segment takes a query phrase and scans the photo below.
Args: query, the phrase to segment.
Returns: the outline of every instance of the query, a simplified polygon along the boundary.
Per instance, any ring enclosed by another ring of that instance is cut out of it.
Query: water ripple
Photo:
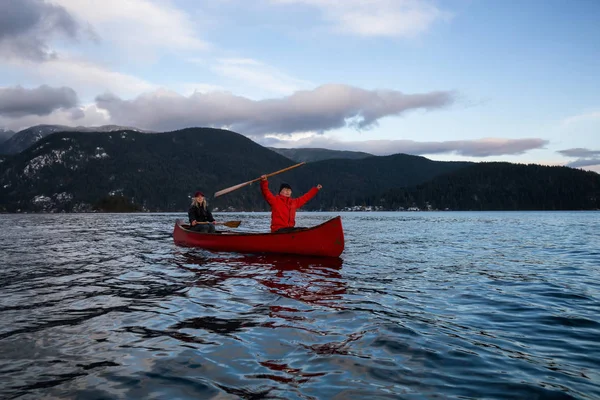
[[[213,253],[174,246],[170,235],[176,214],[131,214],[5,215],[0,222],[0,316],[1,398],[242,398],[305,399],[330,398],[511,398],[600,399],[600,323],[596,322],[600,307],[600,241],[597,213],[352,213],[342,216],[348,245],[341,259]],[[226,216],[244,221],[242,231],[268,230],[268,216],[262,212]],[[298,215],[300,225],[315,225],[332,216],[325,213],[304,213]]]

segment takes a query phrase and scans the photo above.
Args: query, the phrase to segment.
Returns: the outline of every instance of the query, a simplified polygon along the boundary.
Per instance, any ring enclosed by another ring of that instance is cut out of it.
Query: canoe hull
[[[227,232],[212,234],[195,232],[185,229],[185,225],[179,219],[175,224],[173,235],[175,244],[190,247],[197,247],[216,252],[260,253],[289,254],[308,256],[333,257],[339,257],[344,249],[344,235],[340,217],[338,216],[315,227],[288,233],[239,233]]]

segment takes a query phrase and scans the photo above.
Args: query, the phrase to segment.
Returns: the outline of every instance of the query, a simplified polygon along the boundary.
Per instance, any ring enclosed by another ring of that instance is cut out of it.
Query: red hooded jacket
[[[271,233],[283,228],[294,227],[295,225],[295,220],[296,210],[301,207],[318,193],[318,189],[315,187],[311,188],[307,193],[300,197],[296,198],[287,197],[280,195],[275,196],[268,190],[268,181],[262,179],[260,182],[261,191],[265,199],[271,207]]]

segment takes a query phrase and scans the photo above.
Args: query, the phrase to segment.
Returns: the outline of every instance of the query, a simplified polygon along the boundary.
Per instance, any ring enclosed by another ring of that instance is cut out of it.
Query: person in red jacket
[[[266,175],[261,176],[260,186],[262,194],[265,199],[271,207],[271,232],[285,232],[295,230],[295,220],[296,210],[300,208],[316,195],[323,186],[319,184],[312,188],[305,194],[297,198],[291,198],[292,191],[291,186],[286,183],[282,183],[279,190],[279,194],[276,196],[271,193],[268,187],[268,181]]]

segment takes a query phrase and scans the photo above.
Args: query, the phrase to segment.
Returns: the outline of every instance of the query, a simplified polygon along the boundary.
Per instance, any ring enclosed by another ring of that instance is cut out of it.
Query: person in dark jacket
[[[194,195],[191,206],[188,211],[188,215],[190,224],[190,230],[199,232],[214,233],[215,231],[215,226],[216,222],[208,208],[206,200],[203,193],[197,190]]]
[[[281,183],[277,197],[269,191],[267,176],[261,176],[260,186],[263,196],[271,207],[271,232],[285,232],[295,230],[295,220],[296,210],[300,208],[317,194],[322,187],[320,184],[312,188],[305,194],[297,198],[291,198],[292,190],[290,185],[286,183]]]

